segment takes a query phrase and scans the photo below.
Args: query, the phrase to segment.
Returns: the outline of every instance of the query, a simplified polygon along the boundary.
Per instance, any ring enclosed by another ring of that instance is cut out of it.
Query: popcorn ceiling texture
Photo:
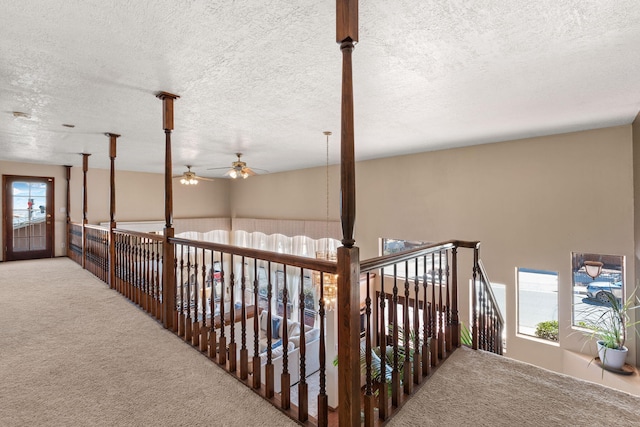
[[[210,2],[202,0],[178,2],[168,0],[109,3],[98,1],[43,2],[28,0],[4,3],[0,17],[0,112],[0,158],[12,161],[80,165],[79,152],[92,152],[91,167],[108,168],[108,141],[103,132],[119,132],[117,169],[162,173],[164,156],[160,101],[152,95],[160,90],[176,93],[173,162],[177,174],[189,163],[204,175],[206,168],[228,166],[235,158],[234,152],[243,152],[248,165],[275,172],[324,165],[325,159],[323,130],[332,130],[331,163],[339,161],[341,54],[335,40],[335,3],[275,1]],[[634,55],[640,35],[640,11],[635,0],[611,2],[558,1],[393,1],[360,1],[360,40],[353,53],[357,159],[363,159],[631,123],[640,107],[639,55]],[[32,118],[13,118],[12,111],[26,111]],[[62,128],[61,123],[75,123],[75,129]]]

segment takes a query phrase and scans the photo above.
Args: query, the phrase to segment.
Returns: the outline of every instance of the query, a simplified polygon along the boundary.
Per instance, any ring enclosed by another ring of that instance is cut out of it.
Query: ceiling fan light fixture
[[[243,179],[245,179],[249,177],[249,175],[246,171],[242,171],[242,173],[241,174]]]
[[[233,179],[236,179],[238,175],[236,170],[234,169],[229,172],[229,176]]]
[[[194,178],[183,178],[179,181],[184,185],[196,185],[198,182],[198,180]]]

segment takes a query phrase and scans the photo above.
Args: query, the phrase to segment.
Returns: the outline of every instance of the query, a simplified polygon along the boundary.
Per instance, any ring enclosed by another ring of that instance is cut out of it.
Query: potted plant
[[[605,293],[609,301],[608,309],[601,313],[593,320],[584,322],[584,326],[589,330],[589,337],[596,340],[598,351],[598,356],[603,368],[615,371],[621,370],[624,365],[628,350],[625,346],[626,337],[629,330],[635,331],[639,338],[640,334],[636,326],[640,324],[640,320],[632,320],[631,313],[640,308],[640,300],[636,297],[634,292],[626,301],[620,300],[610,293]]]

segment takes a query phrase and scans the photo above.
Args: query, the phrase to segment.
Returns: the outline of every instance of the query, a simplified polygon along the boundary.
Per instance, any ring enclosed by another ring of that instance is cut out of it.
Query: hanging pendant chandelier
[[[320,280],[320,273],[316,272],[314,275],[318,286],[322,285],[323,289],[322,290],[324,306],[327,311],[331,311],[336,308],[337,300],[338,278],[338,274],[322,273],[322,280]],[[329,136],[333,133],[329,131],[324,131],[323,133],[326,137],[326,237],[329,238]],[[337,253],[326,248],[324,251],[316,251],[316,258],[334,262],[337,262]]]

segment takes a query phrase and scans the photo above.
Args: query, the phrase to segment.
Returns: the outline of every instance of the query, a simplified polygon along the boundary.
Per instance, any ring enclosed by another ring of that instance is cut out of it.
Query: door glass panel
[[[46,249],[46,230],[47,216],[46,212],[47,200],[47,184],[42,182],[16,181],[12,183],[13,227],[13,252],[20,252]]]

